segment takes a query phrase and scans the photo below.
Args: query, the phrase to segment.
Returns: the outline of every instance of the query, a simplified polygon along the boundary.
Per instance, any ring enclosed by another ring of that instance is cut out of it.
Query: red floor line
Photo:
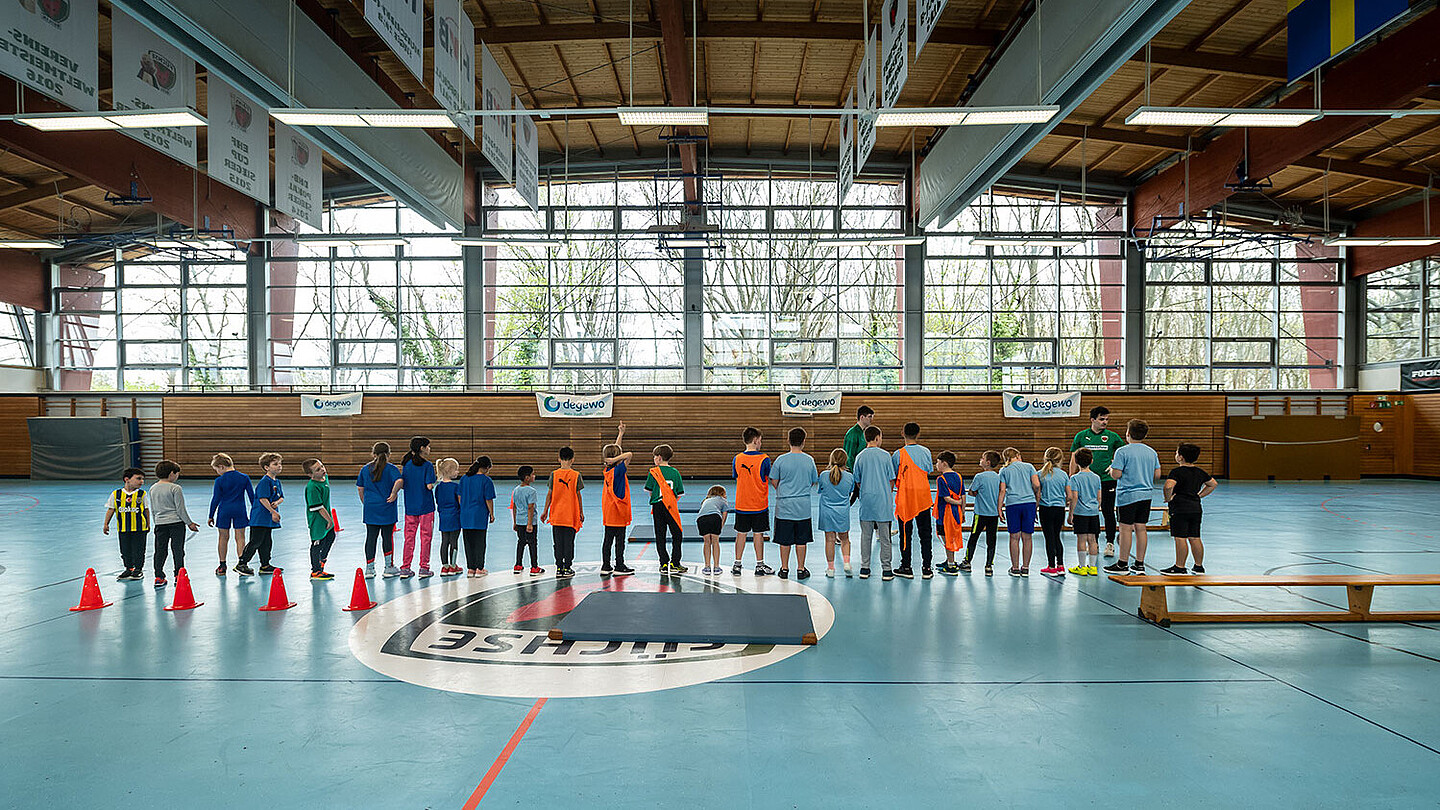
[[[475,790],[463,806],[463,810],[474,810],[485,795],[530,727],[539,711],[548,699],[539,697],[533,705]]]

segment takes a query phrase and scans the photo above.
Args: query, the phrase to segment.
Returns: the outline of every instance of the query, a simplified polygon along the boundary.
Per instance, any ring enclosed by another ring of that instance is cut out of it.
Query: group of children
[[[973,501],[972,539],[984,536],[987,548],[984,573],[991,576],[1002,507],[1010,543],[1010,576],[1027,577],[1037,521],[1046,541],[1046,576],[1098,575],[1100,519],[1112,490],[1121,538],[1119,558],[1104,571],[1144,573],[1148,517],[1161,463],[1145,441],[1148,424],[1130,419],[1122,445],[1114,446],[1104,407],[1091,411],[1092,432],[1077,435],[1067,473],[1061,448],[1049,447],[1038,470],[1013,447],[981,454],[978,471],[966,486],[953,452],[933,453],[919,442],[919,424],[903,426],[904,446],[887,453],[872,408],[861,407],[844,447],[830,452],[824,474],[804,448],[808,437],[803,427],[788,431],[789,452],[772,459],[761,450],[762,431],[749,426],[741,436],[746,448],[732,459],[733,509],[724,485],[710,487],[695,519],[703,541],[704,577],[723,574],[719,536],[732,510],[736,535],[731,575],[742,574],[746,544],[753,546],[755,575],[788,578],[793,553],[797,580],[809,578],[806,552],[816,530],[824,534],[827,577],[836,576],[836,550],[846,578],[851,576],[851,507],[858,505],[861,579],[872,576],[872,550],[878,539],[881,579],[914,578],[913,544],[919,540],[921,578],[970,572],[977,545],[963,543],[967,494]],[[439,521],[439,575],[485,576],[488,531],[497,518],[490,457],[480,455],[462,473],[454,457],[430,462],[430,439],[416,436],[398,465],[390,462],[390,446],[379,441],[355,480],[365,531],[365,577],[375,577],[377,553],[384,556],[383,577],[429,578],[432,538]],[[252,576],[251,561],[258,553],[260,574],[272,574],[272,536],[281,521],[283,457],[267,452],[257,459],[263,475],[255,484],[223,453],[210,462],[216,475],[207,522],[218,530],[218,576],[228,575],[227,554],[233,537],[238,575]],[[178,463],[159,462],[147,503],[143,471],[130,467],[108,502],[103,531],[116,517],[124,570],[120,580],[142,580],[147,532],[155,526],[155,587],[167,585],[164,568],[168,555],[177,571],[184,566],[185,531],[199,531],[185,507]],[[574,467],[574,451],[563,446],[541,505],[531,465],[519,466],[508,504],[516,540],[514,573],[544,574],[538,563],[538,524],[551,526],[556,578],[574,577],[575,537],[584,522],[583,477]],[[1199,502],[1217,488],[1215,480],[1196,465],[1201,448],[1182,442],[1164,486],[1177,561],[1162,574],[1204,573]],[[625,560],[626,537],[632,520],[629,466],[634,454],[623,449],[625,426],[620,423],[615,441],[603,447],[602,576],[633,575]],[[681,561],[683,525],[678,499],[685,487],[668,444],[656,445],[645,481],[662,575],[688,573]],[[326,467],[318,457],[303,462],[312,580],[334,579],[324,568],[338,531]],[[1067,518],[1077,538],[1078,565],[1066,569],[1062,538]],[[402,560],[396,566],[394,540],[402,494],[404,507]],[[773,536],[780,553],[778,572],[765,563],[765,544]],[[932,532],[944,541],[945,560],[933,564]],[[899,523],[899,565],[892,566],[892,523]],[[458,565],[462,539],[466,566]]]

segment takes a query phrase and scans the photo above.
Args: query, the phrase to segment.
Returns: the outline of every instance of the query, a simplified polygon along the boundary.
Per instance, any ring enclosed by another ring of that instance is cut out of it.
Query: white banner
[[[817,414],[835,414],[840,412],[842,391],[830,391],[780,392],[781,415],[790,416],[805,416]]]
[[[843,205],[854,180],[855,162],[855,91],[853,87],[845,103],[844,112],[840,118],[840,152],[837,172],[838,194],[839,205]]]
[[[914,59],[918,61],[920,53],[930,36],[933,32],[946,5],[946,0],[916,0],[917,29],[916,33]]]
[[[0,71],[27,86],[76,110],[93,111],[98,109],[98,75],[99,53],[97,0],[10,0],[0,3]]]
[[[463,8],[460,0],[436,0],[434,27],[434,83],[436,99],[450,112],[473,109],[475,104],[474,37],[473,23]],[[462,129],[473,142],[474,136],[474,118],[466,115]]]
[[[116,7],[112,12],[112,45],[113,105],[116,110],[133,109],[195,108],[195,61],[142,24]],[[192,167],[198,167],[198,152],[195,126],[120,130],[127,135]]]
[[[1081,392],[1070,392],[1054,394],[1030,394],[1006,392],[1002,394],[1004,416],[1008,418],[1063,418],[1080,416],[1081,400]]]
[[[318,146],[289,126],[276,121],[274,125],[275,141],[274,180],[274,208],[318,229],[323,229],[322,204],[322,153]]]
[[[513,180],[513,157],[512,130],[513,116],[505,115],[487,115],[482,118],[481,152],[506,181]],[[512,92],[508,79],[487,47],[481,43],[482,110],[510,110]]]
[[[515,161],[514,165],[515,189],[533,211],[538,213],[539,201],[538,134],[538,128],[533,117],[526,115],[516,115],[515,120]],[[514,99],[514,109],[521,110],[526,109],[517,95]]]
[[[881,107],[892,108],[896,106],[908,75],[908,0],[884,0],[881,17],[882,56],[881,61]]]
[[[210,177],[243,193],[264,204],[269,204],[269,138],[268,109],[222,81],[212,73],[207,78],[208,119],[207,172]]]
[[[349,416],[361,414],[362,396],[359,392],[346,395],[301,395],[301,417],[329,416]]]
[[[861,112],[857,124],[857,154],[854,172],[860,174],[875,144],[876,84],[876,69],[875,65],[878,29],[866,40],[864,51],[856,81],[857,103]]]
[[[381,37],[415,77],[423,82],[423,51],[424,3],[420,0],[364,0],[364,19]]]
[[[551,393],[535,392],[538,413],[542,417],[575,418],[610,418],[613,410],[613,392],[597,395],[576,395],[560,393]]]

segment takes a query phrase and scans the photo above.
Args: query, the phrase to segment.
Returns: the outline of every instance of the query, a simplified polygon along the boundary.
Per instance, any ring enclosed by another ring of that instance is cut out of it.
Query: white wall
[[[13,366],[0,366],[0,392],[15,393],[30,393],[40,391],[44,384],[44,374],[42,370],[27,367]]]
[[[1379,366],[1362,366],[1357,371],[1357,388],[1361,391],[1395,391],[1399,389],[1400,383],[1400,368],[1399,364]]]

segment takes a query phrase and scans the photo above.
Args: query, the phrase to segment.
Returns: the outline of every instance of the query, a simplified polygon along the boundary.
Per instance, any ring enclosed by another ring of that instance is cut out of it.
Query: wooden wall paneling
[[[1288,416],[1234,417],[1228,418],[1228,432],[1232,438],[1229,445],[1230,476],[1237,479],[1264,480],[1272,477],[1281,480],[1359,479],[1360,475],[1360,416]],[[1306,442],[1331,442],[1323,444],[1310,444]],[[1256,444],[1266,440],[1275,444]]]
[[[1440,393],[1422,393],[1407,396],[1405,408],[1410,409],[1412,440],[1412,474],[1434,477],[1440,477]]]
[[[1359,418],[1360,471],[1362,475],[1412,475],[1411,454],[1414,439],[1410,428],[1409,403],[1387,408],[1372,407],[1381,395],[1390,400],[1404,402],[1405,398],[1395,394],[1367,394],[1353,396],[1351,400],[1351,413]],[[1378,423],[1381,429],[1377,431],[1373,428]]]
[[[41,398],[34,396],[0,396],[0,476],[29,476],[31,449],[28,428],[28,417],[43,415]]]

